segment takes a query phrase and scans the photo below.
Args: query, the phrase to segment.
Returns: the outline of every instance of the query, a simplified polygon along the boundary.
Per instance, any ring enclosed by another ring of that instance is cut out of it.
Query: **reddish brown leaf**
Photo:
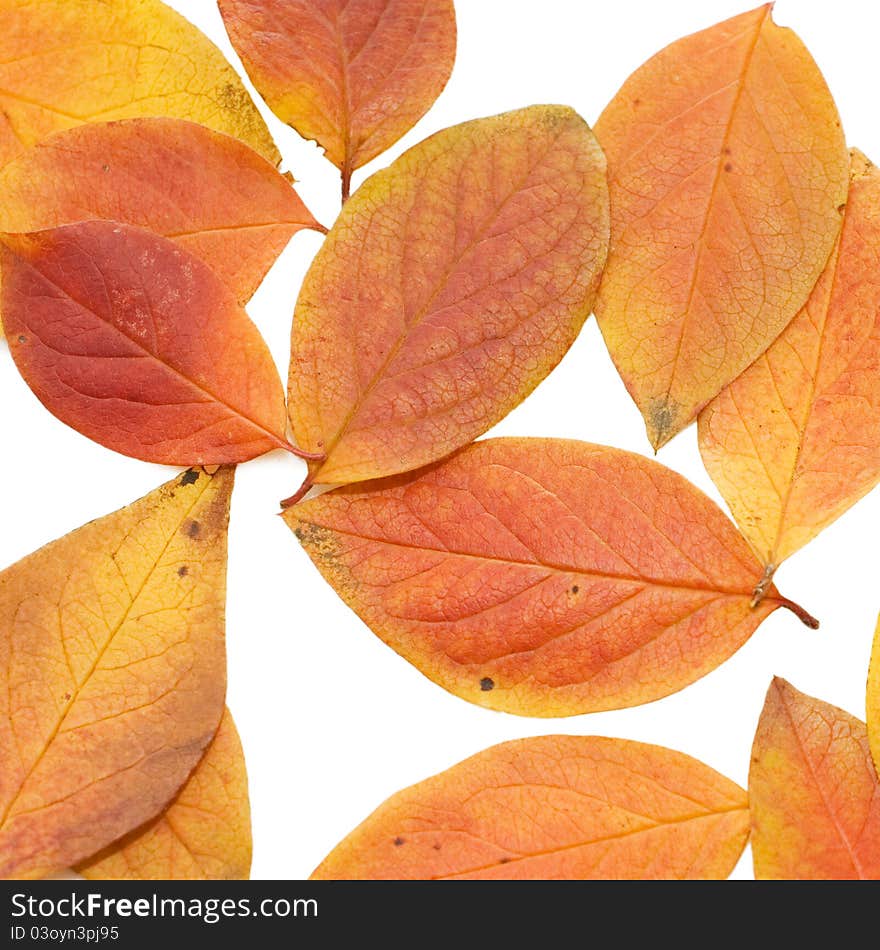
[[[757,879],[880,879],[880,784],[871,759],[865,724],[840,709],[800,693],[783,680],[776,677],[770,687],[754,741],[749,779],[749,792],[752,821],[752,848]]]
[[[219,6],[232,42],[256,86],[276,114],[306,138],[316,140],[331,161],[342,171],[345,193],[351,172],[381,153],[408,131],[429,108],[448,81],[455,57],[456,29],[453,0],[221,0]]]
[[[643,457],[615,449],[556,439],[491,439],[474,444],[442,463],[417,473],[330,492],[288,510],[285,519],[325,578],[378,636],[445,689],[480,705],[525,715],[558,716],[639,704],[672,693],[712,670],[741,646],[769,613],[786,602],[772,586],[758,608],[749,606],[762,568],[738,532],[714,504],[681,476]]]
[[[312,879],[589,879],[726,878],[736,864],[748,837],[748,801],[743,789],[695,759],[662,747],[605,737],[546,736],[502,743],[472,757],[442,773],[392,796],[332,851],[312,875]]]
[[[381,477],[425,465],[472,441],[520,403],[557,364],[578,334],[591,308],[607,248],[608,209],[603,157],[586,123],[566,106],[538,106],[445,129],[407,152],[387,169],[371,177],[344,208],[307,275],[295,310],[288,405],[297,443],[328,458],[311,469],[314,482],[337,484]]]
[[[86,436],[114,450],[149,461],[185,465],[243,461],[276,448],[286,448],[283,390],[266,343],[229,291],[207,266],[171,241],[135,227],[103,221],[89,221],[28,235],[0,234],[0,262],[3,277],[0,303],[13,357],[26,382],[51,412]]]

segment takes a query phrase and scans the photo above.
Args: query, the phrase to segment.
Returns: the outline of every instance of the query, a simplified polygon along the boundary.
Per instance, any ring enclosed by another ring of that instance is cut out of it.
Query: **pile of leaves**
[[[250,820],[243,752],[226,705],[225,604],[227,529],[236,465],[279,449],[307,461],[308,475],[282,504],[285,520],[327,582],[375,634],[437,684],[471,703],[524,716],[558,717],[644,704],[680,690],[723,663],[780,606],[814,628],[818,622],[774,586],[776,568],[880,482],[880,172],[846,141],[829,88],[802,42],[763,6],[675,42],[636,69],[591,128],[571,107],[541,104],[453,126],[419,143],[352,192],[352,174],[394,144],[430,107],[451,75],[457,35],[452,0],[219,0],[229,36],[255,86],[277,116],[318,145],[340,172],[342,211],[329,231],[316,221],[278,165],[281,157],[238,76],[204,35],[157,0],[111,0],[97,19],[88,0],[0,0],[0,314],[13,363],[45,409],[89,439],[133,458],[185,468],[152,494],[45,547],[0,574],[0,877],[42,877],[70,867],[89,878],[246,878],[251,860]],[[727,877],[751,836],[757,878],[880,878],[880,633],[876,636],[865,723],[774,678],[755,737],[748,792],[686,754],[611,737],[546,736],[501,744],[392,797],[325,858],[315,878],[450,878]],[[656,450],[696,421],[703,460],[737,524],[684,478],[644,455],[555,437],[478,439],[522,401],[560,362],[592,312]],[[327,233],[295,301],[287,391],[245,306],[288,241],[302,228]]]

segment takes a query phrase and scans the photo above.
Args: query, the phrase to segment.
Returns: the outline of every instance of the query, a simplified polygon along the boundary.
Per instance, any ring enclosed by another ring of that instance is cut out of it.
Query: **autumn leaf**
[[[209,267],[168,239],[131,226],[95,220],[30,234],[0,234],[0,265],[3,277],[0,303],[12,355],[27,384],[51,412],[84,435],[116,451],[148,461],[185,465],[241,462],[276,448],[295,449],[287,443],[283,389],[267,345],[231,293]]]
[[[431,462],[472,441],[523,400],[557,364],[576,337],[590,311],[606,251],[608,216],[604,159],[586,123],[566,106],[537,106],[452,127],[415,146],[385,170],[371,177],[346,205],[305,278],[294,317],[288,406],[297,443],[310,451],[327,453],[326,462],[312,466],[312,482],[339,484],[403,472]]]
[[[134,224],[170,238],[209,265],[243,304],[249,299],[293,234],[303,228],[321,229],[290,184],[272,165],[237,139],[180,119],[149,118],[85,125],[53,135],[0,171],[0,228],[8,232],[32,232],[95,218]]]
[[[749,794],[752,819],[752,848],[757,879],[880,879],[880,784],[872,762],[865,725],[842,710],[798,692],[784,680],[775,677],[769,689],[755,738],[749,780]]]
[[[392,145],[425,114],[449,80],[455,56],[456,26],[452,0],[328,0],[319,4],[305,0],[218,0],[230,38],[255,86],[275,113],[307,139],[316,140],[343,176],[343,197],[347,199],[351,173]]]
[[[791,605],[772,586],[759,606],[749,606],[761,568],[737,531],[713,503],[682,477],[650,460],[621,450],[558,439],[489,439],[470,446],[443,463],[414,474],[326,493],[288,510],[284,517],[317,567],[344,600],[380,638],[445,689],[482,706],[524,715],[559,716],[636,705],[673,693],[712,670],[739,648],[774,608]]]
[[[234,471],[225,467],[212,476],[193,469],[127,508],[82,527],[0,573],[0,877],[38,877],[75,865],[164,810],[198,762],[222,716],[225,690],[224,626],[227,524]]]
[[[626,82],[596,122],[596,133],[608,159],[612,217],[608,262],[595,309],[600,328],[620,374],[643,415],[651,444],[657,449],[690,423],[701,409],[760,355],[804,305],[833,248],[847,194],[848,157],[836,108],[818,68],[796,34],[773,23],[770,3],[671,44],[638,69]]]
[[[158,0],[114,0],[97,8],[92,0],[0,0],[0,166],[56,131],[91,122],[143,116],[169,116],[188,119],[244,140],[276,166],[281,157],[260,115],[238,76],[216,47],[187,20]]]
[[[248,878],[251,861],[251,833],[246,770],[241,744],[231,716],[227,710],[213,739],[196,767],[175,798],[161,814],[144,827],[135,830],[76,869],[85,878],[95,880],[219,880]]]
[[[770,573],[880,482],[880,280],[877,249],[880,245],[880,172],[859,152],[852,153],[852,178],[841,237],[806,305],[769,350],[701,412],[699,423],[700,449],[706,468],[730,507],[735,519]]]
[[[869,742],[878,775],[880,777],[880,621],[878,624],[875,634],[870,664],[867,691],[867,727]]]
[[[748,801],[743,789],[695,759],[662,747],[619,739],[555,735],[520,740],[499,744],[391,797],[332,851],[312,875],[313,879],[722,879],[728,877],[744,848],[748,835]]]

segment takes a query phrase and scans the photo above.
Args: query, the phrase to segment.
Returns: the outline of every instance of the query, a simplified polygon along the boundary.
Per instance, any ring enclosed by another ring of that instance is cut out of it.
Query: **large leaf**
[[[289,390],[290,418],[299,445],[328,457],[310,473],[315,482],[338,484],[399,473],[432,462],[477,437],[523,400],[563,357],[590,312],[607,246],[608,211],[604,159],[587,125],[568,107],[538,106],[449,128],[414,147],[389,167],[370,178],[347,204],[306,276],[295,312]]]
[[[218,0],[230,38],[255,85],[275,113],[307,139],[315,139],[343,175],[343,196],[347,197],[351,173],[392,145],[418,121],[441,92],[451,73],[455,56],[456,30],[453,0]]]
[[[266,344],[233,295],[209,267],[170,240],[133,226],[94,220],[30,234],[0,234],[2,289],[0,304],[13,358],[29,386],[52,413],[85,435],[114,450],[149,461],[187,465],[243,461],[276,448],[287,448],[283,387]]]
[[[216,47],[188,21],[158,0],[103,0],[98,7],[94,0],[0,0],[0,167],[24,150],[56,131],[92,121],[104,121],[141,116],[170,116],[192,120],[244,140],[275,165],[281,158],[262,119],[239,78]]]
[[[706,467],[728,504],[741,529],[770,572],[880,482],[880,277],[877,254],[880,243],[880,173],[859,153],[854,153],[851,185],[840,239],[807,303],[771,348],[712,402],[699,417],[700,450]]]
[[[796,34],[773,23],[769,4],[675,42],[644,64],[629,78],[596,123],[596,133],[608,157],[612,215],[610,252],[596,311],[602,333],[623,380],[645,418],[650,442],[658,448],[695,418],[697,412],[765,350],[806,301],[833,248],[847,192],[848,158],[836,108],[819,70]]]
[[[666,748],[618,739],[569,736],[546,736],[502,743],[472,757],[442,773],[392,796],[332,851],[311,876],[315,879],[450,879],[726,878],[738,860],[748,837],[748,799],[743,789],[697,760]]]
[[[0,574],[0,877],[37,877],[75,865],[158,814],[168,804],[198,762],[222,717],[225,691],[224,627],[227,523],[234,473],[228,467],[212,475],[193,469],[124,510],[95,521],[40,550]]]
[[[0,229],[9,232],[31,232],[96,218],[137,225],[172,239],[210,265],[243,304],[248,300],[292,235],[302,228],[320,228],[289,183],[273,166],[239,140],[180,119],[150,118],[86,125],[55,134],[0,171]]]
[[[776,677],[770,687],[755,736],[749,780],[749,796],[752,815],[752,848],[757,879],[880,879],[880,784],[871,759],[865,724],[840,709],[800,693],[785,681]]]
[[[572,441],[548,439],[495,439],[475,443],[445,462],[414,474],[329,492],[286,511],[285,518],[325,578],[379,637],[446,689],[479,705],[521,714],[559,716],[639,704],[672,693],[713,669],[743,644],[766,616],[785,601],[772,586],[761,604],[752,609],[753,588],[763,572],[747,545],[716,505],[683,478],[652,461],[624,451]]]
[[[143,828],[137,829],[76,869],[84,878],[123,880],[220,880],[249,878],[252,846],[246,768],[240,741],[231,716],[227,710],[214,737],[197,766],[175,798],[160,815]]]

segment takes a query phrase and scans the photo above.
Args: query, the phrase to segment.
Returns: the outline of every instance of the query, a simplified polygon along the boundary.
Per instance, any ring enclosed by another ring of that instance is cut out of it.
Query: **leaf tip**
[[[683,427],[679,419],[681,407],[667,396],[654,400],[649,407],[645,419],[648,436],[655,453],[672,439]]]

